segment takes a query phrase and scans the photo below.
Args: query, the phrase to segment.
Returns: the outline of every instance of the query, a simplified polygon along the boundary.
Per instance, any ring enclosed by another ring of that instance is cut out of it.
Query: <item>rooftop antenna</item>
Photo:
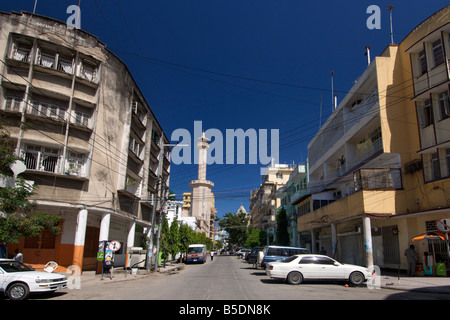
[[[322,102],[323,98],[322,100],[323,96],[321,94],[320,96],[320,108],[319,123],[319,131],[321,127],[322,108]]]
[[[365,47],[366,51],[365,55],[367,56],[367,62],[369,66],[371,62],[370,55],[370,49],[371,47],[369,46],[367,46]]]
[[[395,6],[391,5],[386,9],[389,10],[390,14],[390,23],[391,39],[391,44],[394,44],[393,34],[393,30],[392,15],[392,10],[394,7]]]
[[[332,93],[331,91],[332,103],[332,107],[334,104],[334,92],[333,81],[334,71],[331,71],[331,89]]]
[[[33,12],[34,15],[35,13],[35,12],[37,4],[37,0],[35,0]]]

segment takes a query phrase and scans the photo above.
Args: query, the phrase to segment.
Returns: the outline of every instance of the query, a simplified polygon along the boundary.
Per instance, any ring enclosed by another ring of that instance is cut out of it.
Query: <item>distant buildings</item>
[[[262,178],[263,181],[260,188],[251,192],[250,203],[250,210],[251,222],[255,228],[267,231],[269,239],[273,239],[274,233],[275,219],[278,207],[281,205],[281,199],[276,197],[276,193],[280,188],[284,187],[294,169],[292,166],[279,164],[271,164],[266,170]]]
[[[380,56],[373,59],[308,145],[307,185],[304,189],[293,176],[277,194],[283,203],[273,203],[274,183],[265,178],[259,190],[253,191],[250,199],[252,222],[256,228],[267,229],[274,223],[272,213],[281,205],[291,211],[297,222],[297,234],[291,232],[291,242],[318,252],[323,246],[328,254],[345,263],[372,265],[388,268],[406,268],[406,260],[403,253],[416,235],[431,231],[437,231],[436,223],[439,219],[450,217],[450,108],[449,92],[450,88],[450,6],[446,6],[421,23],[398,45],[389,45]],[[435,240],[434,245],[436,262],[450,261],[446,241]],[[425,253],[432,255],[433,247],[429,241],[416,242],[416,251],[421,261]]]

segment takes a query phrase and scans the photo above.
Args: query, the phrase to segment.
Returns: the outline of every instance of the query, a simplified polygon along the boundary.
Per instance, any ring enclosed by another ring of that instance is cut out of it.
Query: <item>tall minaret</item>
[[[214,183],[206,179],[207,155],[207,150],[209,147],[210,140],[206,138],[204,131],[201,137],[197,139],[197,148],[199,149],[198,174],[198,180],[192,180],[189,185],[191,188],[191,215],[197,218],[197,232],[205,232],[206,236],[209,237],[213,236],[211,233],[211,228],[210,219],[213,208],[212,206],[213,200],[213,195],[211,190],[214,185]]]
[[[209,148],[209,144],[210,140],[206,138],[205,134],[206,133],[202,132],[202,136],[198,139],[197,148],[199,149],[199,153],[198,174],[198,180],[206,180],[206,176],[207,156],[207,149]]]

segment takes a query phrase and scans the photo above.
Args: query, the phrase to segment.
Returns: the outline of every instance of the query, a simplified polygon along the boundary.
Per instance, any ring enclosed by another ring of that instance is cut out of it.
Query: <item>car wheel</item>
[[[23,300],[27,298],[29,294],[29,289],[27,285],[23,283],[13,283],[8,289],[8,297],[12,300]]]
[[[301,283],[303,281],[303,277],[301,273],[300,272],[292,271],[294,272],[290,272],[287,277],[287,280],[289,284],[297,285]]]
[[[364,275],[360,272],[354,271],[356,272],[351,273],[349,279],[350,283],[353,285],[357,286],[362,285],[365,280]]]

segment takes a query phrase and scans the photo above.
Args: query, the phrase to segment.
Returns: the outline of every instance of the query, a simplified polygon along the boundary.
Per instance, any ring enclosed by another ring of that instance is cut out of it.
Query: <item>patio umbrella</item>
[[[413,238],[412,237],[412,241],[431,240],[445,240],[445,236],[440,233],[436,232],[428,232],[419,235]]]
[[[431,240],[445,240],[445,238],[443,234],[436,232],[428,232],[419,235],[413,238],[412,237],[412,241]],[[434,264],[436,263],[435,252],[434,241],[432,241],[433,257]]]

